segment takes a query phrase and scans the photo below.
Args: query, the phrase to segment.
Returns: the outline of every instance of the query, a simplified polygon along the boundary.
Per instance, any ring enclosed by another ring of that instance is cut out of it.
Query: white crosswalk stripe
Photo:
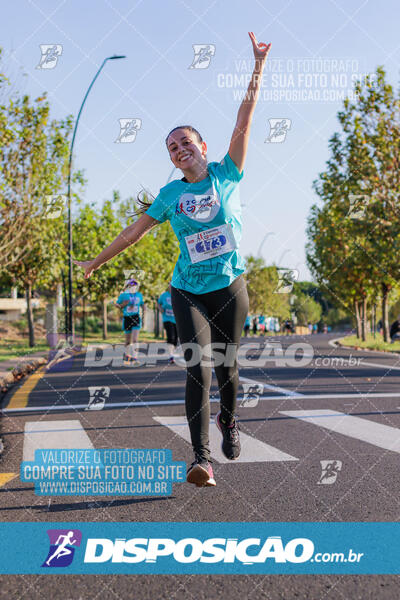
[[[226,459],[221,450],[221,445],[222,437],[220,432],[213,421],[210,421],[210,447],[212,458],[221,463],[229,463],[234,464],[238,463],[259,462],[296,461],[299,459],[244,433],[240,431],[240,436],[242,451],[239,459],[232,461]],[[186,417],[182,416],[163,417],[153,417],[154,420],[167,427],[177,435],[190,443],[190,433]]]
[[[35,456],[35,449],[92,449],[93,445],[91,441],[79,420],[61,420],[59,421],[49,421],[27,422],[25,426],[23,449],[23,461],[33,461]]]
[[[308,422],[323,428],[373,445],[388,450],[395,452],[400,453],[400,429],[363,418],[358,417],[327,409],[319,409],[315,410],[298,410],[280,411],[281,414]]]
[[[348,437],[393,452],[400,453],[400,429],[367,419],[328,409],[295,410],[279,411],[283,415]],[[26,423],[23,448],[23,461],[34,460],[35,449],[53,449],[57,448],[76,449],[93,449],[93,444],[78,419],[62,421],[35,421]],[[240,436],[242,448],[241,456],[235,461],[230,461],[222,454],[221,447],[222,436],[212,419],[210,423],[210,446],[212,458],[218,462],[231,464],[291,461],[296,461],[300,459],[241,431]],[[185,416],[157,416],[152,419],[167,428],[191,445],[189,428]]]

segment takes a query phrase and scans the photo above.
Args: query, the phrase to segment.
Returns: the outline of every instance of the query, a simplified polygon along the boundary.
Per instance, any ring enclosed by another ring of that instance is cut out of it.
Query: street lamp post
[[[77,128],[82,110],[85,104],[87,98],[93,85],[107,61],[112,60],[126,58],[122,55],[114,55],[103,60],[102,64],[96,73],[85,95],[79,110],[77,118],[74,127],[70,151],[68,169],[68,186],[67,190],[68,206],[68,260],[69,264],[68,283],[68,304],[67,321],[68,341],[72,346],[73,336],[73,316],[72,293],[72,271],[73,267],[72,258],[72,232],[71,209],[71,173],[73,150]]]

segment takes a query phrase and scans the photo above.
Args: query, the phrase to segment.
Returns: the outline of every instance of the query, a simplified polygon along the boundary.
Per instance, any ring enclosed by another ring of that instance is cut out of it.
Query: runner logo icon
[[[63,46],[58,44],[40,44],[41,56],[39,64],[35,67],[38,69],[52,69],[56,67],[58,59],[61,55],[63,50]]]
[[[329,485],[335,483],[339,472],[341,471],[342,465],[342,461],[338,460],[320,460],[321,468],[322,472],[320,478],[317,484],[324,484]]]
[[[188,68],[191,69],[203,69],[208,68],[212,57],[215,55],[215,50],[216,48],[214,44],[193,44],[194,56],[193,60],[191,64]]]
[[[143,121],[139,118],[119,118],[120,131],[118,137],[115,141],[115,143],[130,143],[134,142],[136,138],[137,132],[141,127]]]
[[[288,132],[291,128],[291,119],[285,118],[279,119],[273,118],[269,120],[270,132],[268,136],[265,140],[265,143],[281,143],[285,141]]]
[[[242,401],[240,404],[240,408],[247,407],[255,407],[258,405],[259,399],[263,392],[264,388],[263,384],[254,384],[242,383],[244,395]]]
[[[90,397],[88,404],[85,410],[101,410],[104,408],[106,400],[110,397],[110,387],[106,386],[105,387],[101,386],[89,386],[88,389]]]
[[[66,567],[70,565],[74,557],[75,548],[80,546],[82,538],[82,532],[79,530],[70,530],[52,529],[47,531],[50,542],[50,546],[48,554],[42,566],[43,567]]]

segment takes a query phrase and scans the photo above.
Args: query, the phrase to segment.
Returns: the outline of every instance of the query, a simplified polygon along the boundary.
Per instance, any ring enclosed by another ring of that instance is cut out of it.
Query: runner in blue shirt
[[[169,363],[174,363],[173,353],[177,345],[177,335],[176,322],[172,306],[171,291],[171,285],[170,283],[168,290],[163,293],[159,298],[158,301],[162,314],[162,318],[164,327],[166,331],[167,337],[167,342],[169,345],[170,355],[169,359]]]
[[[139,283],[132,279],[127,284],[124,291],[118,297],[116,304],[123,312],[123,320],[122,327],[125,334],[125,340],[126,350],[124,359],[133,364],[138,364],[137,359],[137,344],[139,336],[139,332],[142,326],[142,321],[140,313],[140,307],[144,306],[143,295],[138,291]]]
[[[248,314],[245,321],[244,326],[244,335],[246,338],[249,334],[251,322],[251,316]]]
[[[152,204],[139,200],[141,217],[126,229],[93,260],[75,263],[84,268],[86,279],[103,264],[139,240],[157,224],[169,220],[180,244],[180,253],[172,278],[171,296],[179,337],[184,353],[187,371],[185,405],[195,459],[187,473],[187,481],[198,486],[215,486],[215,481],[210,460],[209,431],[210,410],[209,395],[212,371],[208,355],[211,342],[217,344],[214,367],[220,392],[220,411],[215,418],[222,435],[222,450],[228,459],[238,459],[240,452],[239,432],[235,417],[238,383],[237,352],[243,327],[248,310],[248,296],[243,276],[244,262],[238,251],[241,234],[241,211],[238,188],[243,172],[253,115],[257,101],[265,63],[271,44],[257,43],[254,33],[250,31],[255,63],[248,89],[240,106],[228,151],[220,162],[207,162],[207,145],[198,131],[190,125],[181,125],[171,130],[166,139],[166,144],[172,164],[183,172],[183,177],[164,186]],[[225,359],[217,364],[216,355],[220,355],[222,345],[226,350]],[[194,359],[195,347],[200,353]],[[232,346],[237,355],[232,357]]]

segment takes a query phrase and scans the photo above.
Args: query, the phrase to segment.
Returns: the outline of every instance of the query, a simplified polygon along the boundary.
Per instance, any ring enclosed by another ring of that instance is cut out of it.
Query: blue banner
[[[0,574],[38,574],[48,573],[81,574],[289,574],[400,574],[400,523],[358,523],[266,522],[182,523],[178,522],[90,523],[0,523]]]
[[[20,478],[22,482],[34,483],[36,495],[53,496],[132,496],[136,495],[167,496],[172,495],[172,483],[186,481],[186,464],[182,461],[174,462],[172,456],[172,451],[167,449],[113,449],[36,449],[34,461],[22,461],[20,468]]]

